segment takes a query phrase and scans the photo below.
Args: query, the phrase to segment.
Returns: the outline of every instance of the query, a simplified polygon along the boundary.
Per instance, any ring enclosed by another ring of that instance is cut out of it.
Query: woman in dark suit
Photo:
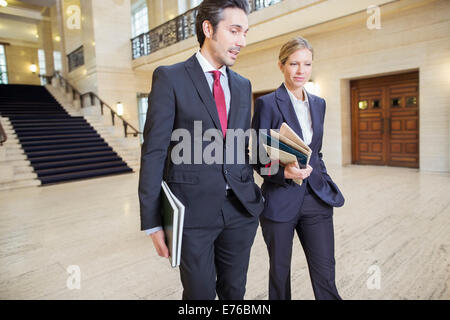
[[[310,78],[312,70],[313,49],[306,39],[298,37],[284,44],[280,51],[278,66],[284,76],[284,82],[276,91],[256,99],[252,128],[257,129],[279,129],[284,121],[296,132],[311,149],[312,153],[308,167],[300,170],[298,163],[281,164],[276,172],[274,165],[271,175],[266,175],[260,170],[265,167],[260,161],[255,167],[264,179],[262,190],[265,201],[265,207],[260,219],[263,234],[268,250],[270,258],[269,287],[269,299],[291,299],[290,271],[294,231],[298,236],[306,256],[315,299],[340,299],[335,283],[334,237],[333,224],[333,207],[341,207],[344,203],[344,199],[339,189],[327,173],[321,152],[325,111],[325,100],[308,92],[303,88]],[[304,179],[301,186],[294,182],[293,179]]]

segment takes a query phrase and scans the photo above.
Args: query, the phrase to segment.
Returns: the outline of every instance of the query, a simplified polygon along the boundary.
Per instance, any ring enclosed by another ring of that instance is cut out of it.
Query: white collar
[[[306,103],[309,107],[309,102],[307,92],[304,87],[302,88],[305,99],[303,102],[302,100],[297,98],[287,87],[284,83],[284,85],[292,101],[296,101]]]
[[[196,57],[204,73],[207,73],[212,71],[216,71],[217,69],[213,67],[207,59],[201,54],[200,50],[196,53]],[[225,77],[227,76],[226,67],[225,65],[218,69]]]

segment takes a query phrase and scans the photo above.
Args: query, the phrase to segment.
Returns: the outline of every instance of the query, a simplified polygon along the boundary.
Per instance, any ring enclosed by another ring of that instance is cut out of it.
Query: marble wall
[[[39,85],[40,83],[39,73],[38,54],[38,50],[37,46],[17,45],[13,43],[12,44],[5,46],[5,50],[7,63],[8,77],[8,82],[11,84],[32,84]],[[30,70],[31,63],[37,65],[37,71],[34,75]]]
[[[188,10],[192,8],[191,1],[189,0],[146,0],[147,4],[149,19],[149,28],[151,29],[156,27],[162,24],[167,21],[172,19]]]

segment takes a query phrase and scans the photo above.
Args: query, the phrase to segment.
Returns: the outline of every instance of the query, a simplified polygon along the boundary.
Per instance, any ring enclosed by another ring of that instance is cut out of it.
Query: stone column
[[[150,30],[164,23],[165,22],[164,11],[164,1],[162,0],[147,0],[147,4],[149,19],[149,28]]]
[[[85,48],[85,65],[87,72],[84,82],[93,88],[89,91],[94,91],[110,106],[115,109],[118,102],[123,103],[124,118],[129,120],[137,128],[137,113],[136,82],[135,75],[132,69],[131,42],[131,0],[105,0],[99,1],[81,0],[83,18],[83,44]],[[117,121],[116,126],[121,127],[122,123]],[[87,87],[82,92],[88,91]]]
[[[64,7],[63,0],[56,0],[56,10],[55,14],[56,20],[56,24],[57,28],[55,37],[59,37],[56,39],[54,39],[57,51],[61,52],[61,60],[62,68],[61,73],[63,77],[67,77],[68,71],[68,64],[66,56],[65,38],[64,27],[64,18],[63,9]]]
[[[44,13],[44,20],[38,23],[39,44],[40,49],[43,49],[45,53],[46,75],[53,75],[54,71],[53,47],[52,27],[50,17],[49,9],[46,10],[48,11]]]

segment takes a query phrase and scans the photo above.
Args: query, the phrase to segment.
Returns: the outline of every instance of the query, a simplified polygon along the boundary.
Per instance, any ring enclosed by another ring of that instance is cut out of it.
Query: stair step
[[[61,109],[61,106],[56,102],[28,102],[24,101],[20,102],[20,101],[16,102],[10,101],[1,101],[0,104],[0,108],[35,108],[33,107],[40,108],[56,108]]]
[[[48,145],[22,147],[27,154],[30,153],[40,151],[65,150],[63,149],[73,149],[89,147],[108,147],[108,143],[107,145],[104,141],[102,142],[94,142],[80,143],[64,144]]]
[[[54,168],[69,166],[75,166],[95,163],[100,162],[104,162],[102,163],[113,161],[123,161],[123,159],[116,154],[112,154],[108,156],[100,156],[89,158],[83,158],[70,160],[60,161],[52,161],[48,162],[36,163],[33,166],[36,171]]]
[[[24,105],[22,104],[29,105],[37,104],[40,105],[54,105],[59,106],[55,100],[53,99],[47,99],[46,101],[42,100],[35,100],[31,101],[27,100],[25,101],[21,101],[20,98],[14,97],[15,98],[4,99],[0,99],[0,105],[9,105],[7,104],[14,105]]]
[[[93,142],[101,143],[101,142],[105,143],[104,139],[98,136],[94,137],[82,138],[66,139],[62,139],[44,140],[40,140],[28,142],[22,142],[22,147],[25,149],[29,147],[42,146],[59,145],[68,144],[89,143],[95,143]]]
[[[57,118],[55,119],[46,119],[48,118],[38,119],[34,118],[30,119],[12,119],[11,123],[17,124],[21,124],[23,123],[28,124],[45,121],[49,123],[56,122],[60,122],[64,121],[64,123],[69,122],[73,122],[86,120],[84,118],[80,116],[81,117],[73,117],[62,119]]]
[[[91,170],[101,169],[113,167],[127,166],[126,162],[120,161],[109,161],[107,162],[98,162],[94,163],[75,166],[68,166],[48,169],[38,170],[35,171],[39,178],[52,175],[75,172]]]
[[[58,122],[39,122],[24,124],[16,124],[16,123],[10,127],[16,129],[14,130],[23,129],[41,127],[62,128],[69,126],[89,126],[91,125],[86,122],[78,121],[77,122],[71,121],[62,121]]]
[[[18,154],[22,154],[24,153],[23,149],[19,147],[20,148],[16,148],[13,147],[5,149],[6,154],[7,156],[9,155]]]
[[[15,165],[13,166],[14,174],[29,173],[34,172],[33,167],[32,167],[28,165],[23,165],[19,166]]]
[[[14,168],[18,167],[19,168],[28,166],[29,168],[30,164],[29,161],[28,161],[25,156],[25,159],[19,160],[4,160],[0,161],[0,165],[13,166]]]
[[[75,125],[71,124],[67,124],[64,126],[59,125],[57,126],[38,126],[22,128],[16,128],[15,126],[15,130],[17,134],[30,132],[37,131],[56,131],[77,130],[86,130],[88,129],[93,130],[93,128],[88,124]]]
[[[3,113],[29,113],[27,112],[34,113],[57,113],[64,112],[65,110],[61,108],[51,107],[44,107],[40,106],[32,107],[19,107],[21,106],[13,107],[8,107],[0,106],[0,112]]]
[[[3,146],[13,146],[19,144],[19,141],[17,137],[16,136],[8,135],[7,136],[7,141],[3,143]]]
[[[8,116],[12,123],[13,122],[17,120],[24,120],[41,119],[39,120],[46,119],[69,119],[71,116],[68,114],[54,114],[50,115],[42,115],[38,116],[34,115],[14,115]]]
[[[18,143],[13,143],[9,144],[6,142],[3,145],[3,146],[5,149],[6,150],[15,150],[22,149],[21,145]],[[7,141],[9,141],[9,137],[8,135],[8,139]]]
[[[7,154],[6,157],[6,161],[18,161],[27,160],[27,156],[24,154],[14,153],[16,154]]]
[[[37,178],[37,174],[33,172],[27,172],[23,173],[19,173],[14,175],[14,181],[32,180]]]
[[[30,163],[33,165],[40,163],[59,161],[72,160],[88,158],[103,157],[104,157],[108,156],[113,157],[118,155],[113,151],[101,151],[99,152],[90,152],[74,154],[71,154],[52,156],[37,157],[35,158],[29,159]]]
[[[90,170],[71,173],[59,174],[43,177],[40,178],[42,185],[47,184],[59,182],[70,181],[81,179],[97,177],[108,175],[118,174],[125,173],[131,173],[132,169],[128,167],[124,166],[115,167],[95,170]]]
[[[60,150],[44,151],[28,152],[27,155],[30,160],[31,160],[36,157],[51,156],[62,155],[75,154],[93,152],[109,151],[113,151],[112,148],[106,145],[107,146],[101,147],[92,147],[80,148],[68,149]]]
[[[10,129],[3,127],[5,132],[7,135],[8,136],[16,133],[15,132],[13,129]]]
[[[56,108],[61,109],[61,106],[55,102],[47,102],[39,101],[35,102],[19,101],[14,101],[11,100],[7,101],[0,101],[0,108]]]
[[[61,135],[74,134],[80,134],[95,133],[95,131],[91,128],[87,128],[89,129],[68,130],[60,131],[48,131],[50,130],[44,131],[31,131],[24,133],[26,132],[17,132],[17,136],[18,134],[20,141],[22,137],[31,137],[39,135],[52,135],[57,136]]]
[[[29,110],[19,111],[11,111],[13,112],[7,111],[1,111],[0,109],[0,113],[2,116],[11,117],[24,115],[27,116],[35,115],[38,116],[43,115],[41,116],[50,115],[58,115],[60,114],[63,115],[68,113],[62,110],[48,111],[33,111]]]
[[[45,136],[36,136],[24,137],[20,137],[20,141],[23,143],[37,141],[49,141],[57,140],[61,139],[62,140],[69,139],[73,139],[94,138],[101,138],[99,134],[95,132],[91,132],[93,133],[72,134],[53,135]]]
[[[13,181],[15,182],[0,183],[0,191],[3,191],[17,189],[31,187],[36,187],[41,185],[41,181],[37,179],[33,179],[35,180]]]

